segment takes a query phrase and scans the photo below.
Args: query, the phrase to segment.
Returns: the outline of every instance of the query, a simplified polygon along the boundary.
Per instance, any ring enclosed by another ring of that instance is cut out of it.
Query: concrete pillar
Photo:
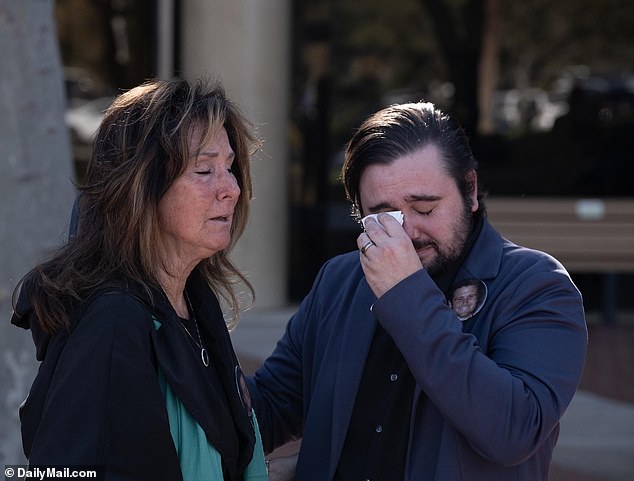
[[[62,73],[53,18],[53,0],[33,2],[0,2],[0,47],[4,55],[0,74],[0,223],[0,387],[0,465],[25,463],[21,445],[18,407],[25,397],[36,373],[35,349],[30,333],[8,324],[12,311],[11,294],[19,279],[37,263],[66,241],[69,215],[75,193],[72,182],[72,160],[70,140],[63,119],[65,99]]]
[[[201,77],[220,79],[230,98],[238,104],[245,115],[257,126],[260,136],[265,142],[263,152],[253,162],[254,197],[249,225],[233,254],[233,258],[240,269],[248,276],[256,291],[256,308],[274,308],[286,305],[287,250],[287,133],[290,86],[290,0],[228,0],[211,2],[207,0],[183,0],[182,5],[181,65],[184,76],[189,79]]]

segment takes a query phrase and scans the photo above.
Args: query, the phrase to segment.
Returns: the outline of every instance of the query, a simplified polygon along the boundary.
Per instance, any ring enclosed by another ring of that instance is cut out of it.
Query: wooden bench
[[[634,199],[592,199],[512,197],[491,197],[486,200],[487,209],[490,221],[505,237],[518,244],[548,252],[560,260],[571,273],[595,273],[604,275],[604,318],[606,322],[613,322],[616,314],[616,274],[627,273],[634,273]]]

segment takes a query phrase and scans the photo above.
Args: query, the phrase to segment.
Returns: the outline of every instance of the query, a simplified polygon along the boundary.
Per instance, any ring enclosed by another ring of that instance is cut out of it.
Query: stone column
[[[222,82],[229,97],[237,103],[243,112],[257,127],[260,135],[265,141],[263,152],[253,162],[254,198],[249,225],[233,254],[234,261],[249,278],[256,291],[256,308],[273,308],[283,306],[287,301],[286,289],[287,269],[287,134],[290,85],[290,0],[236,0],[216,2],[205,0],[184,0],[182,4],[181,66],[185,77],[191,79],[201,77],[218,79]]]
[[[12,311],[11,294],[19,279],[39,261],[66,241],[69,217],[74,196],[71,147],[63,117],[65,102],[63,79],[53,19],[53,1],[0,2],[0,50],[4,53],[0,72],[0,221],[0,387],[0,465],[25,463],[21,447],[18,408],[25,397],[36,373],[35,350],[30,333],[8,324]]]

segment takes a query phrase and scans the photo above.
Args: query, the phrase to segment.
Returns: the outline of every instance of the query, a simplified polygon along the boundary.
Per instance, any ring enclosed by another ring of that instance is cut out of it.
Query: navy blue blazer
[[[429,275],[422,269],[399,283],[377,300],[366,283],[357,251],[333,258],[323,266],[308,296],[304,299],[274,351],[248,383],[267,451],[293,438],[303,437],[296,473],[296,481],[331,481],[339,460],[375,326],[378,321],[392,337],[405,358],[416,381],[410,420],[410,437],[406,456],[405,479],[413,481],[497,481],[546,481],[561,416],[571,400],[581,376],[587,345],[587,333],[581,295],[560,263],[547,254],[521,247],[505,240],[485,221],[480,235],[458,273],[456,280],[475,278],[485,282],[488,293],[481,311],[462,323]]]

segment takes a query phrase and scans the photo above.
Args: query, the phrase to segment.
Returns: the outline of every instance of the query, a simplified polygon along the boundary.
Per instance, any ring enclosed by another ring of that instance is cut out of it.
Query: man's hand
[[[269,460],[268,467],[268,471],[269,481],[293,481],[294,479],[296,466],[297,462],[298,454],[293,454],[293,455],[281,457],[276,457]]]
[[[411,240],[401,225],[388,214],[378,216],[378,222],[370,218],[366,223],[364,233],[360,234],[357,240],[357,244],[361,252],[360,259],[368,284],[376,296],[380,297],[395,285],[404,279],[422,268],[421,262],[414,248]]]

